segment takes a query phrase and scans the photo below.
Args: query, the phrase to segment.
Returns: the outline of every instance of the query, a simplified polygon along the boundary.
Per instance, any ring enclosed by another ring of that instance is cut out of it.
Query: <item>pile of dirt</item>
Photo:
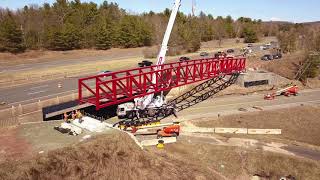
[[[282,134],[279,138],[303,142],[319,146],[320,144],[320,129],[319,131],[320,123],[319,119],[320,113],[320,107],[316,106],[303,106],[301,107],[291,108],[279,110],[265,111],[256,112],[248,114],[242,114],[226,116],[213,120],[196,122],[197,126],[204,127],[214,127],[237,128],[241,128],[246,127],[250,128],[275,129],[282,129]]]
[[[0,164],[0,179],[200,179],[215,179],[208,170],[204,170],[201,166],[196,165],[195,162],[189,162],[185,160],[176,159],[175,157],[163,154],[157,156],[147,151],[141,150],[128,136],[120,134],[116,134],[100,136],[91,141],[74,146],[52,151],[45,155],[37,157],[28,161],[20,162],[7,162]]]

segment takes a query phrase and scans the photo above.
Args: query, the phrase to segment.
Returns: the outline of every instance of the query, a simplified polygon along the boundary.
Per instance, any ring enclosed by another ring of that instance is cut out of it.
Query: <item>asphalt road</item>
[[[76,92],[78,86],[77,82],[77,78],[68,78],[66,79],[62,79],[54,80],[38,83],[31,84],[10,88],[0,89],[0,102],[6,102],[7,106],[0,106],[0,108],[10,107],[12,106],[16,106],[20,104],[26,104],[40,100],[48,99],[51,98],[64,95],[70,94],[74,91]],[[62,84],[62,88],[59,88],[58,85],[60,83]]]

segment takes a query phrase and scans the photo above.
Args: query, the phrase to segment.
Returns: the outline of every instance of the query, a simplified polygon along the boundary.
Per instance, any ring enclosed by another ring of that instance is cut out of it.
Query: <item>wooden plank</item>
[[[279,135],[283,132],[282,131],[281,129],[248,129],[248,134],[254,134],[259,135],[257,134],[268,135]]]
[[[223,133],[238,134],[247,134],[247,129],[245,128],[215,128],[215,133],[220,134],[218,133]]]

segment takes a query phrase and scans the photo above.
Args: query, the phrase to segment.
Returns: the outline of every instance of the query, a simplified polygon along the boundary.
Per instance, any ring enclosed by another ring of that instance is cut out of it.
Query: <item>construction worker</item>
[[[64,114],[64,120],[66,123],[70,123],[69,116],[66,111]]]
[[[73,121],[74,120],[76,119],[76,112],[74,111],[73,110],[71,116]]]
[[[79,123],[82,123],[83,121],[82,117],[83,117],[82,113],[78,110],[76,110],[76,119],[77,117],[79,119]]]

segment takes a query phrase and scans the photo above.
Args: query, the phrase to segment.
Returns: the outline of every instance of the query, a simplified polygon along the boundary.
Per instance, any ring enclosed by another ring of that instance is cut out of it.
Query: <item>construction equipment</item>
[[[141,116],[147,117],[147,116],[151,117],[163,115],[167,115],[174,112],[174,107],[166,104],[165,98],[163,94],[163,91],[159,94],[155,96],[154,89],[147,89],[147,92],[151,94],[142,97],[134,98],[134,105],[132,102],[120,104],[117,109],[117,114],[119,118],[132,118],[136,117],[138,118]],[[181,0],[176,0],[174,5],[172,11],[168,24],[163,40],[161,48],[159,54],[157,58],[156,69],[161,71],[161,65],[164,65],[166,53],[168,49],[168,44],[173,27],[179,8],[181,4]],[[157,75],[153,74],[151,80],[152,84],[156,84],[157,79]]]
[[[165,127],[161,130],[158,130],[157,133],[157,138],[159,139],[165,137],[178,137],[180,133],[180,126],[179,124],[175,124],[167,127]]]
[[[165,93],[174,88],[209,80],[215,78],[238,74],[245,70],[246,59],[241,57],[237,58],[224,56],[216,58],[208,58],[178,62],[168,63],[164,64],[167,47],[170,35],[182,0],[176,0],[173,8],[158,57],[156,65],[125,70],[78,79],[79,90],[78,93],[79,97],[79,101],[82,105],[86,103],[95,105],[96,110],[114,105],[118,105],[117,110],[117,114],[119,118],[126,118],[116,125],[129,127],[134,126],[144,125],[158,121],[158,117],[168,116],[175,113],[175,103],[166,103]],[[204,94],[206,96],[211,94]]]
[[[276,96],[279,96],[283,95],[288,97],[292,95],[297,96],[298,94],[298,86],[296,85],[291,85],[287,87],[279,90],[273,93],[265,95],[264,98],[264,99],[268,100],[272,100],[275,99]]]

